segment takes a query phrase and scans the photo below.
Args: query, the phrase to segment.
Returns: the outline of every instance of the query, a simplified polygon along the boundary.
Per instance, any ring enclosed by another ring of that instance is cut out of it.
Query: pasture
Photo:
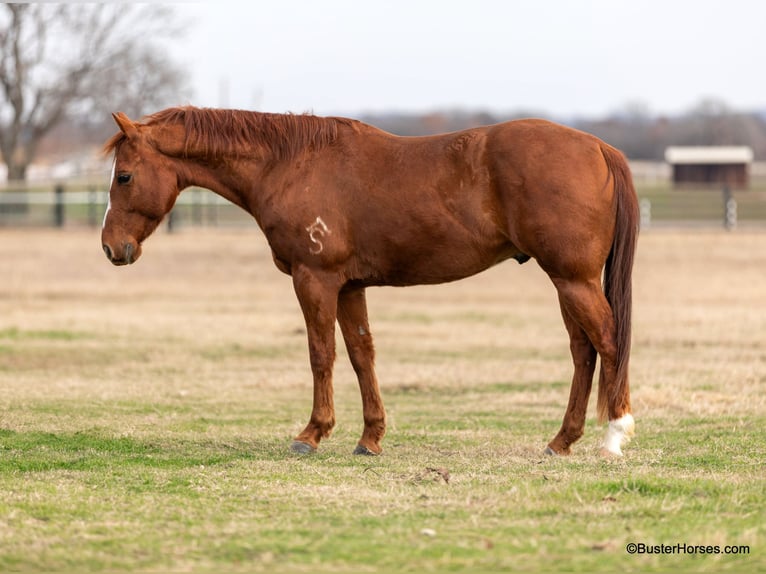
[[[765,541],[766,375],[766,234],[759,231],[651,231],[641,234],[634,278],[634,325],[631,382],[637,434],[622,460],[604,460],[597,454],[604,428],[596,423],[593,393],[586,433],[568,458],[543,457],[542,451],[560,427],[573,369],[554,288],[536,264],[510,261],[470,279],[443,286],[369,289],[370,320],[377,347],[377,368],[390,423],[382,457],[352,457],[362,424],[359,393],[339,333],[335,380],[338,426],[316,455],[300,456],[289,453],[291,438],[304,427],[311,407],[311,380],[303,321],[289,278],[275,270],[261,232],[251,227],[237,230],[185,230],[149,238],[138,264],[116,269],[103,256],[97,231],[0,230],[0,571],[237,571],[352,572],[395,571],[763,571]],[[670,553],[628,554],[626,544],[687,545]],[[720,555],[691,550],[691,545],[720,546]],[[749,546],[749,553],[725,554],[725,546]]]

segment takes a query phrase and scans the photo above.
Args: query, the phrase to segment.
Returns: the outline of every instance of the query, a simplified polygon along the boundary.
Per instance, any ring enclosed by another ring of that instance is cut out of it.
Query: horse
[[[290,448],[297,453],[313,453],[334,428],[333,371],[337,320],[361,391],[364,428],[353,454],[378,455],[386,429],[386,416],[374,367],[375,354],[367,310],[367,287],[445,283],[470,276],[511,258],[522,264],[533,258],[553,282],[569,340],[574,372],[562,426],[543,452],[565,456],[583,434],[597,355],[600,360],[597,410],[600,423],[608,422],[600,452],[618,458],[634,432],[628,372],[631,343],[632,272],[638,234],[638,201],[625,155],[594,136],[544,120],[524,119],[434,136],[399,137],[359,121],[346,118],[188,107],[167,108],[135,122],[121,112],[112,114],[119,130],[103,147],[115,160],[101,237],[104,254],[115,265],[133,264],[141,256],[143,242],[169,213],[181,190],[194,185],[212,190],[252,215],[265,236],[277,268],[290,276],[306,324],[313,385],[313,405],[307,427],[295,437]]]

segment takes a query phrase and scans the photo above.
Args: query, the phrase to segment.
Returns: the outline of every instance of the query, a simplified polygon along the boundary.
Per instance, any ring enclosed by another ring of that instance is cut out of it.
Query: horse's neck
[[[202,187],[210,190],[249,212],[252,201],[251,195],[253,187],[253,176],[247,177],[246,173],[248,169],[245,162],[239,160],[219,162],[207,162],[203,159],[197,159],[184,162],[184,170],[183,179],[184,187]]]

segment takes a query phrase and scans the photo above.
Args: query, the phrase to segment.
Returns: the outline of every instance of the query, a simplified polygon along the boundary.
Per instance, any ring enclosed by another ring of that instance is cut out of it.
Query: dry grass
[[[51,393],[50,382],[39,383],[38,374],[55,368],[60,389],[68,396],[115,391],[145,397],[146,389],[126,385],[125,377],[143,379],[145,369],[165,371],[151,392],[163,394],[209,388],[209,377],[215,377],[215,394],[245,392],[249,386],[307,389],[308,370],[303,322],[288,278],[273,269],[267,247],[257,231],[212,231],[157,236],[148,242],[146,258],[130,268],[113,268],[105,262],[94,233],[4,232],[0,236],[0,332],[18,331],[26,346],[34,348],[36,339],[68,356],[51,355],[51,364],[26,365],[24,354],[9,360],[23,363],[13,377],[30,376],[35,385],[11,385],[3,394]],[[643,235],[635,274],[634,403],[641,415],[672,416],[678,410],[711,414],[765,413],[764,366],[766,234],[747,234],[654,232]],[[378,350],[378,371],[384,390],[484,383],[514,383],[537,395],[534,383],[570,380],[568,350],[554,291],[546,276],[533,263],[519,267],[512,261],[471,279],[443,286],[369,290],[370,313]],[[81,348],[105,353],[97,367],[103,370],[95,390],[80,358],[69,355],[72,339]],[[338,385],[355,385],[339,337]],[[116,366],[128,362],[132,369],[114,381]],[[148,355],[151,360],[138,362],[135,357]],[[524,400],[517,392],[509,401]],[[216,353],[222,360],[209,364]]]
[[[336,374],[338,427],[317,456],[305,460],[288,455],[287,446],[309,417],[311,387],[304,328],[290,279],[274,269],[265,241],[257,230],[188,230],[172,235],[161,233],[146,243],[143,260],[128,268],[114,268],[104,259],[96,231],[0,231],[0,490],[0,569],[111,569],[361,571],[381,567],[401,570],[529,568],[655,570],[719,570],[762,567],[764,424],[766,417],[766,233],[652,231],[642,235],[635,275],[634,345],[631,375],[638,434],[621,462],[608,464],[595,455],[601,435],[593,404],[587,433],[569,460],[544,460],[539,454],[561,424],[571,373],[568,345],[553,287],[536,265],[510,262],[468,280],[444,286],[370,290],[370,318],[378,349],[378,372],[390,418],[384,456],[373,460],[350,457],[362,425],[358,391],[340,339]],[[627,556],[626,541],[751,544],[750,557]],[[450,482],[426,468],[449,469]]]

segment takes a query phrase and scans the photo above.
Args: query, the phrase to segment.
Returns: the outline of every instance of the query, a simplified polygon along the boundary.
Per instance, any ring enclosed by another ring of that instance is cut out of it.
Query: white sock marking
[[[634,417],[629,413],[609,422],[607,430],[602,447],[606,451],[617,456],[622,456],[622,452],[621,447],[629,442],[634,433],[635,426]]]

